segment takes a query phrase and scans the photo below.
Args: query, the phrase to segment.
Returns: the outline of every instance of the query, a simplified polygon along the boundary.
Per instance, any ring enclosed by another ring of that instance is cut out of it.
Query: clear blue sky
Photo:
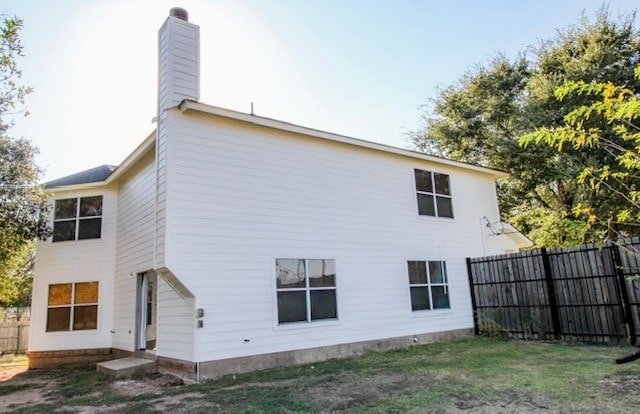
[[[247,112],[254,101],[255,114],[328,131],[405,148],[407,131],[420,128],[420,107],[433,97],[438,87],[454,83],[466,70],[500,52],[512,57],[528,46],[553,37],[556,30],[578,22],[582,10],[591,17],[603,2],[594,0],[484,1],[364,0],[2,0],[0,13],[22,17],[25,24],[22,36],[26,57],[20,61],[24,83],[35,87],[26,104],[31,116],[17,119],[11,134],[31,139],[40,150],[37,162],[46,169],[45,181],[102,164],[118,164],[155,128],[151,121],[156,112],[157,31],[174,5],[188,9],[191,21],[201,27],[201,102]],[[614,16],[637,8],[637,1],[620,0],[607,3]]]

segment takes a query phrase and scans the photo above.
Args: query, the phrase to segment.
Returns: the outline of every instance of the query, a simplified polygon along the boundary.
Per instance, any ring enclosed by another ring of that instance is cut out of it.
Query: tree
[[[8,134],[14,122],[9,117],[21,114],[29,115],[23,108],[26,96],[31,92],[31,88],[19,84],[22,75],[16,60],[23,55],[23,48],[20,42],[19,33],[23,23],[20,19],[1,16],[2,20],[0,24],[0,300],[2,305],[15,305],[15,302],[24,302],[25,282],[30,291],[30,257],[32,257],[34,239],[47,237],[49,233],[46,223],[39,218],[45,210],[46,195],[38,183],[41,173],[34,158],[37,151],[27,139],[15,139]]]
[[[13,255],[10,260],[5,261],[3,270],[0,273],[0,306],[7,307],[26,307],[31,305],[31,292],[33,277],[33,272],[34,256],[35,250],[32,242],[25,244],[20,252]]]
[[[520,138],[520,143],[524,148],[533,143],[544,143],[560,152],[568,146],[583,152],[603,151],[610,155],[611,161],[597,165],[586,165],[576,178],[577,183],[584,186],[597,195],[606,194],[602,197],[608,200],[614,197],[618,199],[616,203],[612,203],[597,210],[591,206],[579,204],[574,208],[574,213],[583,218],[591,225],[600,222],[601,226],[606,225],[608,239],[613,239],[633,233],[640,224],[640,102],[638,93],[627,86],[616,85],[612,82],[597,82],[571,81],[555,90],[555,96],[560,101],[578,97],[586,97],[593,98],[591,102],[578,106],[564,116],[565,125],[552,128],[540,128]],[[635,78],[640,80],[640,66],[636,66]]]
[[[587,207],[604,216],[609,208],[622,202],[614,192],[597,191],[577,183],[575,177],[587,166],[600,166],[612,163],[612,154],[600,149],[587,152],[569,148],[561,152],[549,146],[533,145],[522,148],[518,138],[541,128],[554,128],[564,124],[564,114],[594,98],[586,96],[576,96],[560,101],[555,98],[553,90],[569,81],[597,82],[610,80],[631,90],[638,90],[640,83],[632,74],[640,59],[640,36],[635,26],[635,13],[613,20],[603,7],[592,22],[584,14],[580,23],[558,32],[555,38],[541,43],[511,61],[499,54],[485,66],[479,65],[471,69],[455,84],[439,91],[429,112],[424,115],[424,127],[409,137],[415,149],[463,161],[476,163],[510,172],[510,178],[501,182],[498,192],[503,219],[517,226],[532,238],[537,245],[548,246],[577,244],[596,237],[602,229],[601,223],[586,223],[575,215],[577,205]],[[604,125],[607,134],[614,133]]]

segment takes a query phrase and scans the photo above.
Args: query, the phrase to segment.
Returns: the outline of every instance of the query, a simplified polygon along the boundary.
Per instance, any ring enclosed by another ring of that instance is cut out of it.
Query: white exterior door
[[[137,287],[136,314],[136,350],[155,350],[156,346],[157,316],[157,277],[156,273],[147,272],[138,274]]]

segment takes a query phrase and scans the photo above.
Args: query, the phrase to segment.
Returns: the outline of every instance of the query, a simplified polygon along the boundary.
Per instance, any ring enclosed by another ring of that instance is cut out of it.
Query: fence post
[[[621,303],[625,320],[628,330],[630,345],[635,346],[637,342],[637,338],[635,330],[635,324],[633,319],[633,315],[629,299],[626,280],[620,253],[619,246],[613,243],[608,246],[610,249],[619,288]]]
[[[546,248],[541,248],[541,252],[546,283],[547,285],[547,291],[549,299],[549,305],[552,318],[554,337],[558,341],[561,337],[561,328],[559,311],[553,278],[552,275],[551,266]]]
[[[19,354],[20,348],[21,329],[21,325],[19,323],[17,326],[17,331],[16,350],[16,354]]]
[[[480,333],[478,318],[477,311],[477,306],[475,296],[473,277],[472,273],[471,260],[468,256],[466,260],[468,274],[470,291],[471,295],[472,310],[474,326],[474,331],[475,335],[479,335]]]

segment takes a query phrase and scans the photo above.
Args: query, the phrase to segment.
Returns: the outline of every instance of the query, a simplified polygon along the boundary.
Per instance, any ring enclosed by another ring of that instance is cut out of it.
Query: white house
[[[299,363],[468,335],[472,332],[473,320],[465,258],[518,249],[513,238],[491,234],[484,222],[499,220],[494,182],[501,172],[199,103],[199,27],[189,22],[185,10],[175,8],[159,31],[159,87],[157,128],[119,167],[102,166],[47,183],[53,195],[50,220],[54,237],[37,245],[29,355],[31,368],[81,364],[135,355],[157,360],[159,368],[199,379],[278,365]]]

